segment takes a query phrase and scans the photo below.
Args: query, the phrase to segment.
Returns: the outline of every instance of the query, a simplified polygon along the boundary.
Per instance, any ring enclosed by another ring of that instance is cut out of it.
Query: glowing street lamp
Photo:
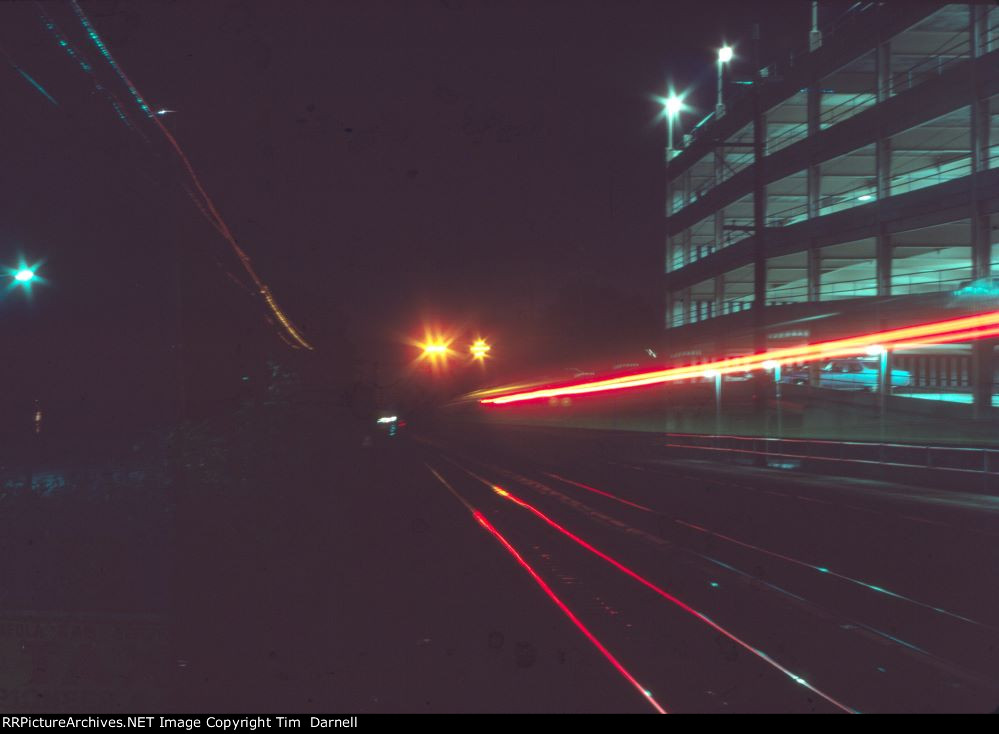
[[[491,349],[490,345],[480,338],[475,341],[470,347],[469,349],[473,359],[483,361],[488,355]]]
[[[418,350],[415,361],[421,364],[428,371],[433,374],[442,374],[446,372],[451,358],[454,354],[452,347],[454,337],[445,330],[439,328],[425,327],[422,338],[416,338],[408,340],[410,345]]]
[[[448,347],[446,344],[438,342],[434,342],[430,343],[422,344],[423,356],[431,358],[440,357],[446,357],[448,351]]]
[[[675,152],[674,145],[674,120],[678,117],[684,106],[682,98],[671,91],[668,97],[662,102],[667,120],[668,135],[667,156],[667,161],[671,160]]]
[[[37,274],[38,264],[32,265],[28,265],[22,260],[16,268],[7,268],[7,276],[11,278],[10,288],[19,286],[30,293],[33,283],[45,281]]]
[[[723,100],[723,81],[724,65],[730,62],[733,57],[733,49],[726,44],[721,47],[718,52],[717,71],[717,91],[716,118],[722,117],[725,113],[725,108]]]
[[[676,117],[682,109],[683,105],[681,98],[674,93],[671,93],[670,97],[667,98],[665,102],[665,107],[668,117]]]

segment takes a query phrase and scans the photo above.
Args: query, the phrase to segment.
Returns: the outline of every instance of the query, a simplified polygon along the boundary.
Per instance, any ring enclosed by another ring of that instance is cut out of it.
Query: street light
[[[669,96],[663,102],[664,109],[667,119],[668,134],[667,157],[667,161],[671,160],[675,152],[674,145],[674,120],[684,108],[684,104],[681,97],[671,91]]]
[[[440,356],[446,356],[448,352],[448,348],[447,345],[439,342],[435,342],[431,343],[422,344],[423,352],[423,356],[432,358]]]
[[[723,100],[723,83],[724,65],[730,62],[733,57],[733,49],[726,44],[721,47],[718,52],[717,71],[717,91],[716,118],[722,117],[725,113],[725,108]]]
[[[39,282],[44,282],[44,279],[38,275],[39,262],[33,265],[29,265],[21,260],[16,268],[6,268],[6,275],[11,278],[10,289],[19,286],[29,293],[34,283]]]
[[[683,105],[682,99],[674,93],[671,93],[670,97],[667,98],[665,104],[667,115],[674,118],[682,109]]]
[[[483,361],[488,355],[492,347],[482,339],[478,338],[469,348],[470,352],[472,355],[473,359]]]

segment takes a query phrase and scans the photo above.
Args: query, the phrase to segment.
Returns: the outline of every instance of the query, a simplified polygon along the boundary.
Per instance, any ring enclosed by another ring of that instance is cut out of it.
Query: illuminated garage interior
[[[681,344],[695,333],[687,328],[756,308],[821,307],[825,302],[911,298],[994,288],[999,251],[999,9],[990,5],[953,3],[937,8],[913,5],[906,17],[870,9],[849,33],[834,34],[808,55],[763,67],[749,86],[738,87],[725,109],[692,126],[678,155],[667,160],[666,334]],[[971,346],[956,345],[927,351],[934,371],[922,370],[918,353],[898,354],[895,359],[911,365],[927,386],[956,387],[966,391],[954,400],[969,401]],[[974,348],[991,358],[992,344]],[[856,40],[866,32],[867,46]],[[989,368],[990,393],[995,381]]]

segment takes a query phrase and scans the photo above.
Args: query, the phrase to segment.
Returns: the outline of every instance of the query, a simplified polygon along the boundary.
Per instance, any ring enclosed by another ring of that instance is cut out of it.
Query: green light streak
[[[15,67],[19,74],[27,81],[49,101],[55,106],[59,106],[58,102],[36,81],[26,72],[19,67]]]
[[[149,117],[153,117],[154,113],[136,89],[130,82],[110,53],[103,41],[84,13],[77,0],[71,0],[71,4],[77,16],[91,40],[129,90],[142,111]]]

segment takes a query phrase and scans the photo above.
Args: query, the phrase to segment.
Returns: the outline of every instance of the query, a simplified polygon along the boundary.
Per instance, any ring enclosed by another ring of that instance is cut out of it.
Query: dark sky
[[[328,333],[331,322],[372,339],[367,348],[390,364],[407,354],[394,340],[415,332],[427,316],[508,336],[531,326],[530,317],[568,281],[598,282],[642,298],[659,313],[664,229],[663,131],[652,96],[663,93],[669,76],[705,114],[714,102],[714,51],[723,36],[736,43],[736,74],[747,74],[751,21],[763,21],[764,43],[807,43],[809,2],[753,2],[402,0],[398,2],[335,2],[254,0],[150,2],[103,0],[82,4],[117,60],[153,106],[177,111],[166,118],[229,224],[291,315],[313,335]],[[118,343],[161,340],[170,327],[171,252],[178,239],[221,250],[223,244],[180,191],[181,176],[155,130],[142,121],[148,144],[126,129],[105,99],[44,27],[33,2],[0,5],[0,40],[8,57],[0,74],[5,166],[3,201],[0,250],[5,257],[46,258],[50,285],[37,289],[31,309],[49,313],[48,327],[76,337],[73,349],[51,347],[51,360],[105,360],[102,338]],[[129,94],[88,42],[68,4],[51,2],[42,7],[94,64],[98,79],[127,105]],[[194,254],[190,266],[205,270],[205,283],[220,275],[206,253],[203,265]],[[51,105],[13,66],[28,72],[60,105]]]

